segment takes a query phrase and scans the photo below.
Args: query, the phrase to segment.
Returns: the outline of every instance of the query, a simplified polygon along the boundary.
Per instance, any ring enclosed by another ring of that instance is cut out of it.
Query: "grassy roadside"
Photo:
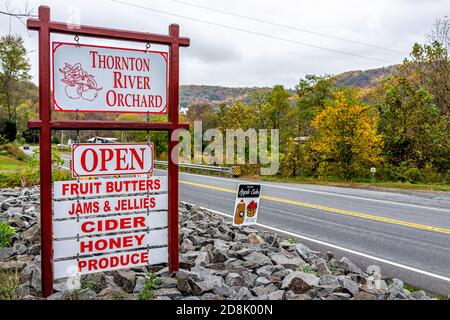
[[[254,179],[264,181],[309,184],[344,187],[360,188],[375,189],[396,189],[405,190],[428,191],[433,191],[450,192],[450,184],[434,184],[415,183],[401,182],[385,181],[365,182],[343,181],[331,180],[299,178],[284,178],[276,176],[265,176],[263,177],[244,177],[242,178]]]
[[[18,147],[12,144],[0,145],[0,188],[17,187],[27,186],[39,184],[39,168],[37,164],[29,164],[30,157],[26,156],[21,147]],[[70,173],[66,170],[58,169],[54,169],[52,173],[53,180],[67,180],[71,178]]]
[[[22,160],[18,160],[12,157],[8,156],[0,155],[0,172],[7,172],[18,171],[25,167],[26,166],[26,162]]]
[[[22,150],[12,144],[0,145],[0,188],[8,187],[21,186],[20,177],[20,172],[27,166],[26,157]]]

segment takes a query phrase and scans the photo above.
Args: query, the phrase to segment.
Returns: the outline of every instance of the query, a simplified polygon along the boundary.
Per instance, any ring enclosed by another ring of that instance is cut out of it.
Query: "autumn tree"
[[[405,77],[399,76],[394,76],[383,84],[386,92],[382,103],[378,106],[379,112],[379,130],[384,136],[384,151],[387,158],[390,163],[397,165],[407,162],[422,169],[428,164],[432,164],[444,170],[450,169],[450,148],[449,141],[450,133],[448,125],[450,120],[449,116],[442,115],[434,102],[434,97],[423,87],[417,89],[414,83]]]
[[[295,176],[306,166],[300,162],[305,158],[303,145],[299,140],[303,136],[309,136],[311,132],[311,122],[317,115],[321,111],[332,101],[335,88],[335,79],[327,76],[306,75],[296,86],[295,102],[286,115],[286,124],[281,133],[282,142],[282,171],[286,174]]]
[[[26,57],[26,50],[23,44],[23,40],[20,36],[5,35],[0,38],[0,63],[1,71],[0,69],[1,92],[2,103],[7,112],[8,119],[12,121],[15,116],[15,109],[18,103],[14,99],[17,95],[15,92],[20,82],[30,79],[29,71],[30,67],[28,60]]]
[[[356,104],[350,104],[347,100],[344,94],[340,92],[336,94],[333,104],[327,107],[315,117],[312,122],[313,134],[308,142],[308,146],[311,156],[317,167],[317,173],[321,176],[333,176],[348,179],[368,171],[370,167],[378,164],[382,159],[381,154],[382,136],[377,133],[376,123],[376,116],[369,107]]]
[[[242,103],[235,103],[230,106],[221,105],[218,112],[220,116],[219,117],[219,128],[223,133],[227,129],[241,129],[245,131],[249,128],[256,128],[257,120],[257,116],[255,112],[253,107]]]
[[[432,100],[435,105],[438,106],[442,114],[446,115],[450,115],[450,52],[450,21],[447,16],[443,19],[438,19],[434,25],[431,33],[428,37],[426,44],[415,43],[409,59],[405,59],[404,62],[400,68],[402,72],[403,76],[407,77],[413,81],[417,88],[424,87],[433,95]]]
[[[0,102],[6,114],[6,119],[3,131],[10,141],[14,140],[17,132],[16,119],[16,109],[20,102],[20,93],[19,89],[21,83],[30,79],[29,73],[30,67],[26,54],[26,50],[23,44],[23,40],[20,36],[7,35],[0,37]]]
[[[202,125],[204,129],[213,128],[217,127],[217,115],[215,112],[212,104],[208,102],[197,102],[190,105],[186,115],[188,120],[191,124],[195,121],[202,121]]]
[[[299,168],[301,166],[300,151],[299,153],[301,147],[300,142],[291,137],[287,139],[285,148],[284,153],[281,154],[281,158],[280,160],[281,164],[280,171],[283,176],[296,176]]]

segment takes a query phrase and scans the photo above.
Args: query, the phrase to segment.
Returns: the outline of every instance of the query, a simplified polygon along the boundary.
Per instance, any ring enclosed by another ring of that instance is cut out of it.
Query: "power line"
[[[307,33],[332,39],[346,42],[374,48],[389,51],[405,54],[409,53],[403,51],[385,47],[363,42],[353,40],[345,38],[322,33],[297,27],[283,24],[258,18],[243,15],[231,12],[204,6],[195,4],[188,2],[177,0],[168,0],[170,1],[188,6],[204,9],[209,11],[221,13],[226,15],[238,17],[244,19],[261,23],[275,26],[283,28],[302,32]]]
[[[345,51],[329,48],[308,43],[306,43],[286,38],[279,37],[258,32],[256,32],[240,28],[217,23],[205,20],[190,17],[165,11],[136,4],[126,2],[117,0],[109,0],[111,1],[120,4],[128,6],[151,11],[180,18],[186,19],[202,23],[216,26],[232,30],[250,34],[268,38],[291,43],[315,48],[332,52],[351,56],[391,64],[389,61],[377,58],[362,55]]]

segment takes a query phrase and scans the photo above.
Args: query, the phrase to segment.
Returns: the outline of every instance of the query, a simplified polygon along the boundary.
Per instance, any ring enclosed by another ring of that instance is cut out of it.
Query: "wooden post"
[[[169,198],[168,208],[169,248],[169,272],[176,272],[179,268],[179,257],[178,206],[178,161],[177,142],[172,140],[172,133],[176,130],[172,129],[168,131],[168,192],[171,196]],[[179,26],[175,24],[169,25],[169,35],[175,38],[169,49],[169,111],[169,120],[174,126],[178,125],[179,119],[179,31]]]
[[[50,16],[50,8],[45,6],[40,6],[38,14],[40,22],[41,21],[39,33],[39,93],[40,119],[42,122],[42,127],[40,131],[40,212],[41,234],[41,267],[42,289],[42,295],[46,297],[53,293],[53,267],[52,263],[53,259],[52,226],[52,171],[51,138],[51,130],[50,123],[51,119],[50,74],[50,32],[49,28]]]

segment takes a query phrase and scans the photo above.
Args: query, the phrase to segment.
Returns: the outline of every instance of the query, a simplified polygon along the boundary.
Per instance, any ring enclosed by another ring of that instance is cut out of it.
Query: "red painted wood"
[[[186,47],[190,44],[189,38],[179,38],[179,25],[169,25],[169,35],[159,35],[155,34],[86,26],[82,26],[78,29],[73,29],[64,23],[50,21],[50,7],[40,6],[39,10],[38,19],[28,19],[27,28],[39,31],[39,93],[40,119],[27,122],[29,129],[40,129],[40,166],[41,206],[41,253],[42,295],[46,297],[53,293],[53,265],[52,220],[52,173],[51,150],[51,129],[63,130],[86,129],[94,130],[98,129],[109,130],[155,130],[168,131],[169,155],[176,149],[177,141],[171,141],[172,133],[178,129],[189,129],[189,123],[179,123],[179,46]],[[74,34],[90,36],[98,38],[106,38],[119,40],[142,41],[169,45],[169,122],[98,121],[94,120],[51,120],[50,51],[50,36],[51,32],[67,34]],[[169,201],[168,205],[169,231],[169,268],[171,272],[177,271],[179,267],[178,218],[178,152],[174,152],[174,157],[169,156],[168,167],[168,185]]]
[[[143,41],[158,44],[169,45],[177,41],[181,47],[186,47],[190,45],[190,38],[182,38],[176,39],[172,36],[155,34],[151,33],[132,31],[123,30],[83,25],[77,26],[76,28],[72,27],[66,23],[56,22],[52,21],[48,26],[52,33],[70,34],[71,35],[75,34],[94,37],[97,38],[104,38],[128,41]],[[39,30],[44,26],[43,22],[38,19],[27,19],[27,28],[33,30]]]
[[[179,268],[179,259],[178,204],[178,160],[177,141],[172,141],[171,137],[174,131],[169,129],[168,140],[168,191],[170,195],[169,199],[168,210],[169,215],[168,219],[169,237],[169,272],[176,272]],[[179,43],[176,41],[170,45],[169,52],[169,121],[177,126],[179,119]],[[173,38],[178,39],[179,35],[179,26],[175,24],[169,25],[169,33]]]
[[[89,120],[52,120],[49,124],[51,129],[56,130],[132,130],[139,130],[162,131],[166,131],[180,129],[189,129],[189,123],[181,123],[175,124],[171,122],[152,122],[118,121]],[[28,120],[28,127],[31,129],[39,129],[43,127],[43,122],[40,120]]]
[[[48,25],[50,20],[50,7],[40,6],[38,14],[41,27],[39,33],[39,99],[40,119],[42,123],[42,127],[40,131],[40,212],[41,234],[41,264],[42,286],[42,295],[46,297],[53,293],[53,267],[52,263],[53,259],[52,226],[52,172],[51,149],[51,130],[49,123],[51,119],[50,90],[50,33]]]

